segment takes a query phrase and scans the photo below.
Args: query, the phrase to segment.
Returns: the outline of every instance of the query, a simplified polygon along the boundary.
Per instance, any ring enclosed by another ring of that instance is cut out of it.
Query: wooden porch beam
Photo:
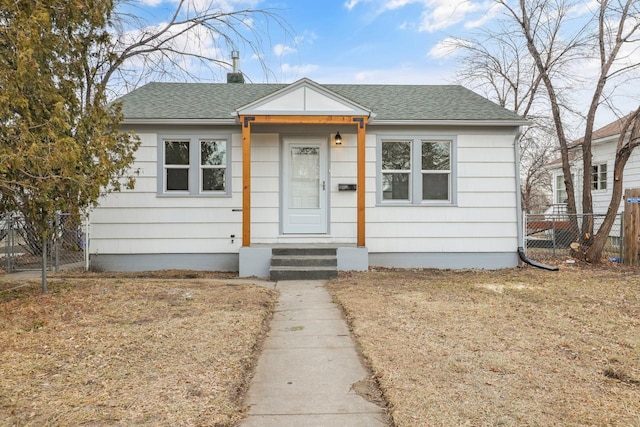
[[[242,246],[251,246],[251,124],[312,124],[316,125],[331,124],[356,125],[357,129],[357,246],[365,247],[365,179],[366,125],[368,117],[362,116],[301,115],[254,115],[250,116],[239,116],[242,129],[242,173],[243,177],[242,214]]]
[[[241,116],[242,130],[242,180],[243,184],[242,203],[242,246],[247,247],[251,245],[251,127],[252,117]]]
[[[358,124],[357,129],[357,247],[363,247],[366,245],[365,240],[365,175],[366,131],[367,118],[352,118],[352,122],[356,122]]]
[[[255,115],[252,124],[314,124],[318,125],[325,124],[354,124],[354,116],[335,116],[313,115],[288,115],[284,116],[274,115]],[[358,117],[356,118],[366,120],[366,117]]]

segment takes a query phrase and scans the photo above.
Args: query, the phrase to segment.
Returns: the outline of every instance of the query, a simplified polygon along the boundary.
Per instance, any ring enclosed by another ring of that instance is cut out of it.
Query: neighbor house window
[[[556,175],[556,199],[555,203],[560,204],[566,204],[568,199],[568,194],[566,188],[566,186],[563,175]]]
[[[592,166],[592,190],[606,190],[607,186],[607,167],[606,163],[604,164],[600,164]]]
[[[453,189],[454,179],[454,139],[450,137],[446,138],[426,138],[416,137],[386,138],[382,137],[379,142],[379,199],[380,203],[433,204],[449,204],[454,203],[454,193]]]
[[[166,191],[189,191],[190,146],[190,141],[186,140],[164,140],[164,156],[165,188]]]
[[[159,142],[158,161],[160,178],[158,182],[158,195],[184,196],[223,196],[230,195],[230,162],[229,137],[223,138],[194,137],[184,138],[160,138]]]

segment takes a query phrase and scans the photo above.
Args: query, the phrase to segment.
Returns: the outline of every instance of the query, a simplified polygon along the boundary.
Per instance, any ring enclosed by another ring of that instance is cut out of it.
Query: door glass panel
[[[320,208],[320,147],[308,147],[292,146],[290,153],[290,168],[291,168],[289,197],[290,208],[296,209],[313,208]]]

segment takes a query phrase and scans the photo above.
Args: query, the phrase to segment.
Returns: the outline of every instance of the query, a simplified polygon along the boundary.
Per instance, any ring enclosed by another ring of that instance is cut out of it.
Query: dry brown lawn
[[[177,280],[178,275],[169,275],[163,280],[123,277],[108,280],[95,274],[74,279],[50,279],[48,294],[41,294],[39,281],[11,290],[20,283],[0,283],[0,426],[89,425],[94,426],[109,425],[231,426],[243,416],[241,399],[255,361],[257,344],[271,315],[276,298],[275,291],[226,280]]]
[[[328,285],[334,297],[344,310],[365,358],[370,365],[388,402],[392,417],[397,427],[414,426],[640,426],[640,280],[637,269],[572,267],[552,272],[529,268],[493,272],[471,271],[458,272],[429,270],[389,271],[344,274]]]

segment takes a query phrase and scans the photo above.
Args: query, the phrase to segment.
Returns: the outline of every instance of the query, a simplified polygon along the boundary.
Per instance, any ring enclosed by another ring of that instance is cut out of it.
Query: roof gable
[[[272,115],[294,114],[299,115],[349,115],[366,116],[370,115],[371,111],[336,93],[305,78],[251,103],[237,109],[239,115],[263,114]]]

